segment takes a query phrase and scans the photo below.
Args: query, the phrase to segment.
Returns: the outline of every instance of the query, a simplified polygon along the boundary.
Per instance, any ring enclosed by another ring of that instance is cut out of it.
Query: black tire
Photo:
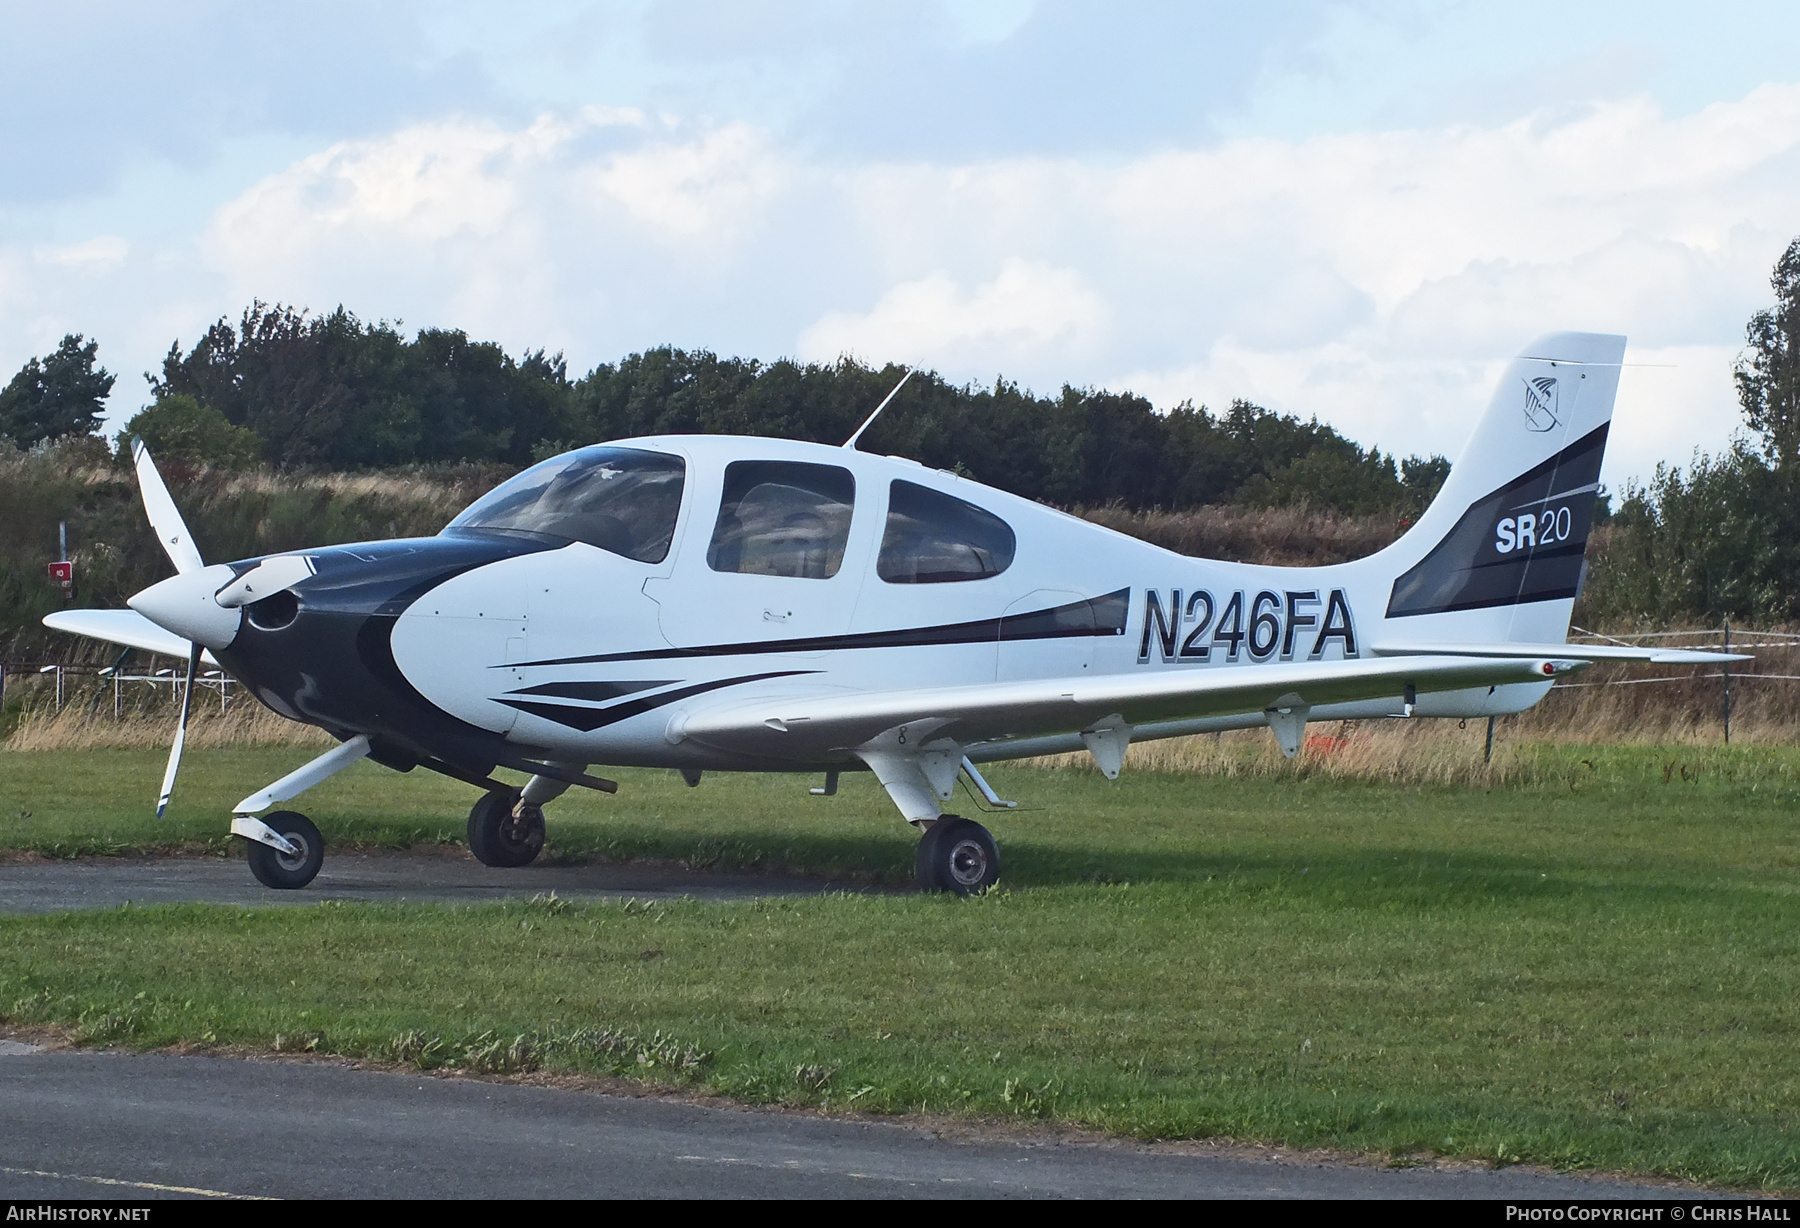
[[[545,842],[545,825],[542,808],[535,805],[520,805],[521,790],[516,789],[488,792],[472,808],[468,823],[468,836],[471,853],[484,865],[499,868],[517,868],[528,864],[538,856]]]
[[[946,891],[965,896],[982,892],[996,884],[1000,875],[1000,863],[996,845],[990,833],[979,823],[954,815],[944,815],[926,832],[919,845],[916,864],[919,887],[926,891]]]
[[[303,888],[311,882],[322,867],[324,852],[322,836],[314,824],[304,815],[297,812],[279,811],[262,816],[262,823],[301,848],[298,856],[290,855],[256,841],[246,840],[248,865],[254,877],[266,887],[285,890]]]

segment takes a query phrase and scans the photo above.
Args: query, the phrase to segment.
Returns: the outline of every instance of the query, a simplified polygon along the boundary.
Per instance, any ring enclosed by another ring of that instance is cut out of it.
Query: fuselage
[[[438,537],[309,550],[317,575],[246,610],[228,643],[208,643],[221,662],[275,710],[346,736],[369,734],[377,757],[398,767],[431,759],[479,770],[518,754],[561,762],[747,770],[812,770],[855,765],[847,748],[810,749],[805,760],[748,759],[682,735],[685,715],[701,706],[769,694],[819,694],[1174,670],[1253,669],[1272,663],[1363,657],[1387,635],[1394,576],[1409,560],[1373,558],[1322,568],[1281,568],[1185,557],[1001,491],[909,461],[814,444],[746,437],[674,436],[621,441],[547,462],[479,501]],[[1476,716],[1521,710],[1545,690],[1530,684],[1419,696],[1420,715]],[[977,761],[1080,747],[1075,730],[968,747]],[[1543,639],[1562,639],[1568,600],[1519,607],[1519,617]],[[1263,724],[1261,711],[1140,729],[1139,738]],[[1402,696],[1314,710],[1313,720],[1399,715]],[[1434,636],[1457,639],[1458,613],[1432,614]]]

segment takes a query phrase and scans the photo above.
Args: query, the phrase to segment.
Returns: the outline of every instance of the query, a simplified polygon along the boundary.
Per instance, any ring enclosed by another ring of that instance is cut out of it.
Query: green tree
[[[1449,476],[1452,463],[1440,454],[1428,458],[1410,457],[1400,461],[1400,480],[1407,493],[1408,512],[1414,517],[1423,512],[1435,497]],[[1601,494],[1598,499],[1603,503],[1608,496]]]
[[[278,466],[354,468],[446,461],[530,462],[543,440],[569,438],[569,384],[562,358],[534,351],[517,362],[496,343],[475,341],[459,330],[423,330],[410,340],[389,322],[365,323],[342,307],[321,317],[278,304],[253,303],[235,324],[219,319],[187,353],[173,345],[153,386],[158,398],[180,393],[219,410],[230,424],[250,429],[263,441],[265,457]]]
[[[252,430],[231,424],[219,408],[203,404],[187,394],[171,393],[161,397],[133,417],[116,439],[120,462],[128,462],[131,455],[130,442],[133,436],[141,436],[158,461],[178,461],[189,465],[233,469],[250,468],[261,461],[262,443]]]
[[[97,342],[85,342],[81,334],[68,334],[50,356],[30,359],[0,392],[0,434],[25,447],[68,436],[92,435],[97,432],[115,376],[96,365]]]
[[[1764,450],[1779,472],[1791,476],[1800,471],[1800,238],[1792,241],[1776,264],[1770,280],[1776,299],[1774,306],[1755,312],[1746,328],[1747,351],[1740,357],[1733,375],[1747,424],[1762,437]]]
[[[189,351],[173,346],[154,385],[158,398],[184,394],[262,439],[264,458],[279,467],[353,468],[452,462],[526,463],[580,444],[645,435],[685,433],[745,434],[840,444],[897,383],[904,369],[842,359],[830,364],[769,363],[665,346],[635,353],[571,381],[561,357],[531,351],[516,361],[499,346],[451,329],[425,329],[408,338],[386,321],[367,325],[342,307],[324,316],[257,302],[235,322],[220,319]],[[1329,427],[1240,401],[1220,416],[1187,404],[1163,415],[1141,396],[1069,385],[1040,396],[998,377],[990,387],[951,385],[935,372],[919,371],[859,444],[867,450],[908,457],[1031,498],[1062,505],[1182,508],[1242,499],[1255,483],[1262,500],[1406,512],[1444,462],[1410,460],[1403,479],[1387,456],[1364,451]]]
[[[1741,620],[1787,620],[1798,612],[1793,582],[1798,558],[1792,536],[1784,533],[1777,475],[1768,460],[1741,439],[1720,456],[1698,455],[1686,469],[1660,465],[1647,485],[1628,484],[1608,530],[1596,543],[1583,616],[1610,622],[1678,623],[1730,617]]]

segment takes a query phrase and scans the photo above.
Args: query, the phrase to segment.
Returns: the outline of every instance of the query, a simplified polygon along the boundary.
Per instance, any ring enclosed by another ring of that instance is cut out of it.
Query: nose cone
[[[220,564],[175,576],[144,589],[127,600],[130,607],[164,629],[214,650],[227,648],[238,634],[241,620],[240,610],[222,608],[215,599],[216,592],[236,577],[232,567]]]

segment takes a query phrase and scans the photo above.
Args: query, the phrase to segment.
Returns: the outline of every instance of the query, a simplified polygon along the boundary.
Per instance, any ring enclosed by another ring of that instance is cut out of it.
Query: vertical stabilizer
[[[1465,638],[1561,641],[1566,637],[1569,614],[1582,581],[1585,551],[1625,345],[1622,335],[1559,333],[1540,338],[1509,364],[1489,406],[1442,489],[1418,524],[1393,546],[1374,557],[1398,568],[1384,612],[1389,619],[1412,621],[1421,638]]]

